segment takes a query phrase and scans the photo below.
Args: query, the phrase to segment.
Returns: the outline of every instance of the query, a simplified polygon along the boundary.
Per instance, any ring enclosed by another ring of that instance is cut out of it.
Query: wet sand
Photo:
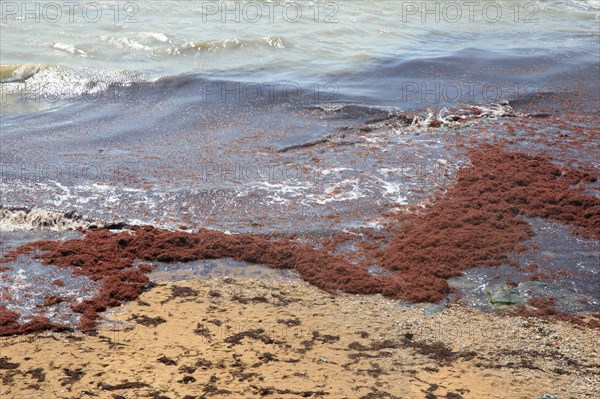
[[[537,398],[543,394],[551,394],[561,398],[591,398],[598,394],[600,369],[598,365],[600,332],[565,322],[495,316],[456,303],[431,317],[418,309],[401,306],[378,295],[367,297],[347,294],[331,295],[303,282],[264,281],[228,278],[161,284],[140,295],[139,299],[114,310],[96,333],[42,333],[33,335],[6,337],[0,341],[0,393],[3,398],[243,398],[425,398]]]

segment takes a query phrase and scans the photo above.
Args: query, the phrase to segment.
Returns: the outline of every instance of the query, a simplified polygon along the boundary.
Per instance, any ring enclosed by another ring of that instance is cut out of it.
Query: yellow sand
[[[406,308],[384,298],[346,295],[332,296],[303,283],[245,280],[230,278],[159,285],[141,296],[140,300],[113,311],[108,317],[112,322],[104,326],[96,336],[79,333],[58,333],[0,339],[0,366],[0,398],[236,398],[385,398],[490,398],[531,399],[547,393],[563,398],[595,398],[599,392],[599,332],[566,323],[493,316],[455,304],[434,316],[425,315],[422,310]]]

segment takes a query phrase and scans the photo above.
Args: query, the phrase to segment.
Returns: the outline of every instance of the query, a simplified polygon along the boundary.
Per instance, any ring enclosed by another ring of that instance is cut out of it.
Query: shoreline
[[[1,338],[0,371],[2,397],[20,399],[37,397],[39,392],[56,397],[103,398],[126,397],[197,398],[205,397],[352,398],[536,398],[547,393],[562,398],[592,398],[594,384],[598,384],[600,369],[594,362],[600,354],[597,347],[600,332],[563,322],[495,316],[455,303],[432,317],[420,310],[403,307],[383,297],[344,294],[330,295],[309,284],[225,278],[191,281],[157,285],[134,301],[112,310],[97,333],[48,333]]]
[[[310,2],[303,4],[207,4],[152,2],[100,5],[89,13],[88,7],[3,7],[0,88],[0,399],[297,399],[600,399],[600,88],[597,40],[600,0],[547,0],[540,8],[535,4],[403,4],[385,0],[374,2]]]
[[[147,226],[114,232],[107,229],[88,229],[82,239],[32,241],[5,254],[0,261],[7,270],[25,256],[30,256],[45,265],[70,270],[73,276],[83,276],[98,284],[98,291],[89,299],[46,297],[41,308],[65,301],[72,313],[81,315],[77,329],[85,331],[94,329],[102,311],[136,299],[151,284],[148,274],[156,268],[155,262],[169,263],[228,258],[281,270],[294,270],[304,280],[329,293],[377,294],[411,303],[438,303],[451,295],[460,296],[459,291],[449,285],[448,280],[476,267],[495,267],[506,264],[519,270],[525,269],[508,256],[525,251],[524,242],[535,235],[526,218],[540,218],[562,223],[570,228],[576,237],[600,238],[600,199],[585,191],[586,186],[599,180],[592,171],[562,168],[552,163],[552,158],[507,151],[502,146],[483,145],[469,151],[471,165],[460,170],[455,181],[444,194],[436,196],[429,206],[406,213],[386,213],[384,229],[376,233],[365,231],[355,234],[339,233],[325,239],[316,247],[290,237],[254,234],[236,234],[204,229],[195,232],[169,231]],[[489,303],[510,304],[519,315],[566,320],[593,328],[600,328],[598,319],[586,320],[561,310],[564,292],[546,292],[513,301],[515,281],[507,280]],[[28,323],[19,323],[19,313],[0,305],[0,335],[24,334],[44,330],[67,330],[69,326],[57,324],[40,312]],[[533,266],[528,279],[534,282],[550,278]],[[565,298],[582,304],[595,299]],[[372,265],[379,266],[376,272],[369,271]]]

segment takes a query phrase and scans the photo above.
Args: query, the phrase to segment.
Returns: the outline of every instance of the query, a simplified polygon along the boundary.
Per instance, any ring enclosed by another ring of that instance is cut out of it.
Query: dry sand
[[[339,399],[348,398],[381,399],[404,398],[491,398],[532,399],[548,393],[561,398],[596,398],[600,393],[600,332],[564,322],[496,316],[455,304],[432,316],[417,308],[408,308],[381,297],[342,294],[334,296],[302,282],[262,281],[246,279],[221,278],[212,280],[159,284],[142,295],[139,300],[113,310],[107,317],[110,321],[94,335],[79,333],[54,333],[0,338],[0,398],[112,398],[293,398],[306,397]]]

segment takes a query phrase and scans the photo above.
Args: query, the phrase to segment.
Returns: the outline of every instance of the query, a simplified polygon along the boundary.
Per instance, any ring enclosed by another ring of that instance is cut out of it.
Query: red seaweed
[[[378,245],[359,243],[367,262],[375,263],[391,272],[381,276],[370,275],[363,263],[349,261],[349,257],[334,254],[335,240],[319,249],[297,243],[289,238],[278,238],[249,234],[232,235],[204,229],[192,233],[161,230],[150,226],[114,233],[104,229],[90,230],[83,238],[64,241],[39,241],[26,244],[4,256],[3,262],[16,260],[19,255],[30,254],[44,264],[72,268],[74,275],[83,275],[101,284],[97,296],[71,307],[81,315],[80,330],[94,329],[99,312],[137,298],[150,283],[146,274],[153,269],[147,262],[187,262],[204,259],[231,258],[235,260],[261,264],[278,269],[295,269],[303,279],[331,293],[338,291],[359,294],[378,294],[410,302],[439,302],[451,292],[447,279],[459,275],[467,268],[498,265],[509,261],[508,254],[524,250],[523,242],[534,235],[524,216],[547,218],[572,225],[575,233],[588,237],[600,237],[600,199],[584,193],[585,185],[597,179],[589,173],[562,169],[545,157],[508,152],[499,147],[485,146],[470,153],[471,165],[459,171],[456,182],[444,195],[436,198],[432,205],[414,214],[391,216],[397,225],[391,229],[392,239],[380,239]],[[0,335],[19,333],[14,312],[0,311]],[[54,327],[37,320],[41,328],[49,329]],[[135,267],[136,260],[146,262]]]

